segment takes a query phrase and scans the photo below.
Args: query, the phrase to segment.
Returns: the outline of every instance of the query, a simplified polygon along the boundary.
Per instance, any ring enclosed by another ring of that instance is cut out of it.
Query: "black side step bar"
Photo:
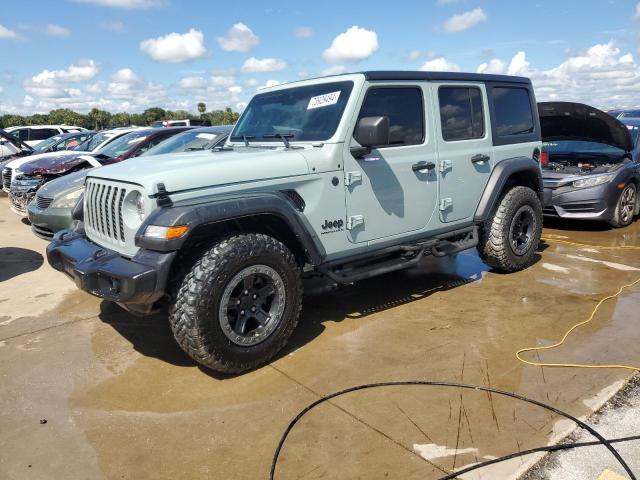
[[[339,284],[351,283],[379,275],[415,266],[426,255],[431,254],[438,257],[449,255],[474,247],[478,244],[478,226],[472,226],[437,236],[429,240],[411,245],[401,245],[387,248],[377,252],[366,254],[342,263],[333,263],[318,267],[321,272]]]

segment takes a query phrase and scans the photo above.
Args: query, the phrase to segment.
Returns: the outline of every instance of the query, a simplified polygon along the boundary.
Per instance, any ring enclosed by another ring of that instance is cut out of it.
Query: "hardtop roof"
[[[530,79],[523,77],[506,75],[484,74],[479,73],[457,72],[416,71],[366,71],[362,72],[367,80],[432,80],[486,82],[512,83],[525,84],[531,84]]]

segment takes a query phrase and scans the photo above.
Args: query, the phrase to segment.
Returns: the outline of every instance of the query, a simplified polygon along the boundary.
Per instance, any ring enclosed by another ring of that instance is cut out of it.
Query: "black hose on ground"
[[[357,391],[376,388],[399,386],[421,386],[457,388],[488,392],[508,397],[535,405],[569,419],[598,439],[594,442],[586,442],[579,444],[564,444],[541,447],[516,453],[477,464],[442,477],[438,480],[450,480],[464,473],[514,458],[537,452],[545,452],[597,445],[604,445],[628,474],[631,480],[637,480],[635,475],[616,449],[611,445],[613,443],[640,439],[640,436],[620,438],[607,440],[593,428],[575,417],[554,407],[544,403],[518,394],[489,387],[461,383],[438,381],[394,381],[359,385],[341,390],[320,398],[310,404],[297,414],[284,431],[279,441],[273,456],[269,479],[274,480],[278,460],[286,439],[293,428],[306,414],[317,406],[334,398]]]

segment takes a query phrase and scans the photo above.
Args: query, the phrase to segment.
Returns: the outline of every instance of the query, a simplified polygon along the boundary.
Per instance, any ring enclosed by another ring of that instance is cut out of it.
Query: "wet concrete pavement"
[[[536,265],[525,271],[509,275],[491,273],[472,250],[454,258],[426,259],[418,268],[377,278],[305,299],[301,322],[287,350],[270,365],[237,377],[220,377],[196,366],[175,344],[163,313],[141,319],[75,289],[69,280],[42,262],[46,243],[34,237],[6,205],[6,198],[0,198],[0,478],[19,479],[267,478],[274,450],[285,427],[300,410],[321,396],[362,383],[407,380],[441,380],[490,386],[532,397],[578,416],[588,416],[625,383],[630,371],[555,369],[526,366],[515,359],[514,352],[522,347],[552,343],[573,324],[587,317],[599,298],[640,277],[639,251],[600,250],[550,242],[542,244]],[[283,449],[277,471],[277,479],[358,478],[434,479],[473,463],[559,440],[573,428],[572,423],[532,405],[485,392],[438,387],[402,386],[355,392],[315,408],[296,425]],[[574,333],[562,348],[539,355],[544,361],[582,363],[638,363],[640,288],[636,287],[603,306],[595,321]],[[543,233],[549,237],[599,245],[640,245],[640,221],[622,231],[584,224],[554,225]],[[529,466],[530,456],[471,473],[462,478],[510,478]]]

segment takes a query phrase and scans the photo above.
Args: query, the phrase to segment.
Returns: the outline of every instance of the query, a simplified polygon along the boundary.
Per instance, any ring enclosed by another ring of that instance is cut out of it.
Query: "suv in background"
[[[542,227],[541,136],[535,97],[529,78],[493,75],[437,72],[366,72],[307,80],[261,90],[249,103],[224,147],[215,152],[151,156],[89,172],[83,203],[76,207],[74,228],[57,233],[46,251],[50,265],[73,278],[78,287],[141,314],[150,312],[163,297],[170,302],[169,321],[178,344],[197,362],[219,372],[238,373],[265,363],[284,347],[297,324],[303,297],[302,276],[319,275],[334,284],[345,284],[418,264],[425,255],[447,256],[475,246],[489,266],[510,273],[534,263]]]
[[[63,125],[36,125],[32,126],[27,126],[9,127],[4,130],[32,147],[40,142],[58,134],[73,132],[85,131],[86,129],[82,127]]]

